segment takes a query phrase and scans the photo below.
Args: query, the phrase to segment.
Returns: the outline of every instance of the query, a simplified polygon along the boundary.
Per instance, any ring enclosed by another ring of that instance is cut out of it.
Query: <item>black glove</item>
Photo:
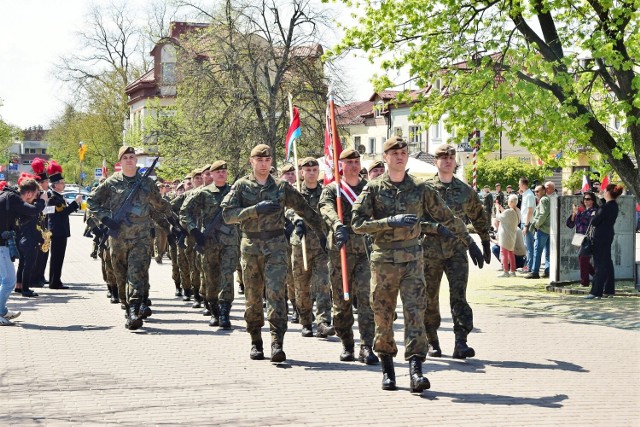
[[[92,229],[92,233],[97,237],[100,238],[103,236],[104,232],[104,230],[100,227],[95,227]]]
[[[490,242],[488,241],[482,241],[483,253],[484,260],[486,264],[490,264],[491,257],[491,253]]]
[[[101,221],[102,223],[110,229],[116,231],[120,230],[120,224],[109,217],[104,217]]]
[[[265,214],[269,214],[277,212],[281,209],[280,205],[278,202],[270,201],[261,201],[255,205],[256,211],[256,213],[260,215]]]
[[[319,242],[322,249],[326,254],[327,251],[327,238],[323,235],[322,234],[319,238]]]
[[[292,222],[286,218],[285,217],[285,221],[284,232],[287,239],[289,241],[294,230],[294,226],[293,222]]]
[[[198,228],[194,228],[190,233],[193,238],[195,239],[197,246],[204,247],[206,242],[205,236],[203,234]]]
[[[414,214],[398,214],[400,215],[395,215],[388,218],[387,221],[388,225],[394,228],[405,227],[410,227],[414,226],[417,222],[417,216]]]
[[[469,252],[469,254],[474,264],[475,265],[476,265],[481,269],[483,268],[484,264],[483,254],[482,253],[479,248],[475,242],[471,242],[468,248]]]
[[[341,224],[342,225],[339,225],[334,233],[334,240],[336,245],[338,249],[342,248],[347,242],[349,238],[348,228]]]
[[[303,238],[307,233],[306,224],[305,226],[304,221],[300,220],[296,220],[294,223],[295,229],[295,233],[299,238]]]
[[[457,238],[455,234],[448,229],[448,228],[441,224],[439,224],[437,228],[437,234],[445,238],[455,239]]]

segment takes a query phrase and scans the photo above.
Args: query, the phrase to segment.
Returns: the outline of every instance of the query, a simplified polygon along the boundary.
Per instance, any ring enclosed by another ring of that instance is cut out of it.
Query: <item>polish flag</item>
[[[603,192],[609,184],[609,176],[607,175],[605,175],[601,183],[600,189],[601,188]]]
[[[584,193],[591,190],[591,185],[587,176],[583,174],[582,185],[582,192]]]

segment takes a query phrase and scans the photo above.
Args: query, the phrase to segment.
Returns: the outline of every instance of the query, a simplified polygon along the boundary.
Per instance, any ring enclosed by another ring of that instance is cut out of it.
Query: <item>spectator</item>
[[[572,214],[566,219],[566,226],[570,228],[575,228],[577,234],[585,234],[593,216],[597,210],[595,203],[596,197],[593,192],[589,191],[584,193],[581,206],[572,205]],[[594,274],[594,268],[591,263],[591,254],[586,254],[581,247],[578,256],[579,261],[581,285],[585,287],[589,286],[589,276]]]
[[[8,299],[16,284],[16,273],[14,268],[13,259],[16,254],[10,250],[10,240],[15,238],[7,234],[13,232],[15,237],[15,224],[18,216],[24,216],[37,217],[44,208],[45,203],[40,192],[40,187],[34,179],[23,179],[19,185],[19,193],[9,188],[5,188],[0,194],[0,205],[4,206],[0,211],[0,326],[9,326],[14,324],[9,320],[18,317],[21,313],[8,310],[6,304]],[[41,199],[36,200],[40,195]]]
[[[522,194],[520,206],[518,206],[521,211],[521,225],[524,242],[526,247],[526,254],[527,264],[522,270],[523,273],[527,273],[532,271],[534,248],[534,238],[533,229],[530,225],[536,203],[536,198],[533,192],[529,188],[527,178],[522,177],[519,181],[519,189]]]
[[[538,200],[538,204],[535,209],[533,217],[530,224],[535,230],[535,238],[533,258],[531,265],[529,274],[524,277],[527,279],[535,279],[540,278],[539,271],[542,256],[542,252],[545,251],[545,269],[542,277],[549,277],[549,244],[550,222],[550,200],[546,193],[545,187],[539,184],[535,190]]]
[[[483,187],[482,198],[484,209],[488,224],[491,224],[492,212],[494,205],[493,199],[493,195],[491,194],[490,189],[488,185]]]
[[[623,187],[619,185],[608,184],[604,192],[604,198],[606,202],[603,206],[598,209],[590,224],[594,227],[592,243],[593,249],[593,256],[595,272],[590,293],[584,299],[599,299],[602,297],[613,297],[615,293],[615,277],[611,255],[611,250],[614,234],[614,227],[618,214],[618,206],[616,200],[623,192]]]
[[[512,276],[516,276],[516,268],[515,253],[516,239],[519,238],[518,231],[519,216],[517,210],[517,196],[511,194],[508,199],[508,208],[504,209],[497,199],[495,203],[497,211],[496,218],[499,222],[498,233],[498,241],[501,248],[500,253],[504,272],[497,277],[504,278]]]

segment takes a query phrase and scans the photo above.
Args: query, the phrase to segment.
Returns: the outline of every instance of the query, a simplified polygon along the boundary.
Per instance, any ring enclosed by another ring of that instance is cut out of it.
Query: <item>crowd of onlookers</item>
[[[511,185],[507,185],[506,192],[502,192],[500,183],[495,184],[495,192],[491,192],[489,186],[484,186],[480,193],[485,209],[486,216],[491,217],[493,253],[501,263],[499,278],[515,277],[519,272],[525,279],[549,278],[550,234],[550,213],[551,199],[557,196],[555,184],[550,181],[540,184],[535,183],[531,189],[527,178],[520,178],[518,185],[518,191],[514,191]],[[566,220],[566,226],[573,229],[578,236],[574,241],[577,247],[580,270],[580,282],[583,287],[592,286],[590,293],[584,298],[591,299],[613,297],[615,292],[613,264],[611,258],[611,247],[614,235],[613,227],[617,218],[618,210],[616,199],[624,191],[620,185],[610,184],[601,189],[599,181],[592,181],[590,190],[577,193],[583,197],[578,205],[572,206],[572,212]],[[636,231],[640,230],[640,203],[636,208],[637,225]]]

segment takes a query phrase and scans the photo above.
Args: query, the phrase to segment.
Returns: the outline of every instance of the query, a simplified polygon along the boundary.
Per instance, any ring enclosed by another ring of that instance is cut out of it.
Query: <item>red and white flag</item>
[[[109,177],[108,176],[108,170],[107,166],[106,161],[107,160],[103,159],[102,166],[102,176],[105,178]]]
[[[340,189],[339,194],[343,195],[351,205],[353,205],[357,199],[357,195],[354,191],[345,181],[341,179],[340,182]]]
[[[334,159],[335,157],[339,158],[341,151],[341,146],[338,142],[337,147],[337,153],[334,153],[333,146],[331,139],[330,130],[331,128],[328,107],[327,109],[326,118],[324,145],[324,185],[328,185],[335,180]]]
[[[607,175],[605,175],[601,183],[601,188],[603,192],[609,184],[609,176]]]
[[[591,190],[591,185],[588,178],[585,174],[583,174],[582,185],[581,191],[584,193]]]

